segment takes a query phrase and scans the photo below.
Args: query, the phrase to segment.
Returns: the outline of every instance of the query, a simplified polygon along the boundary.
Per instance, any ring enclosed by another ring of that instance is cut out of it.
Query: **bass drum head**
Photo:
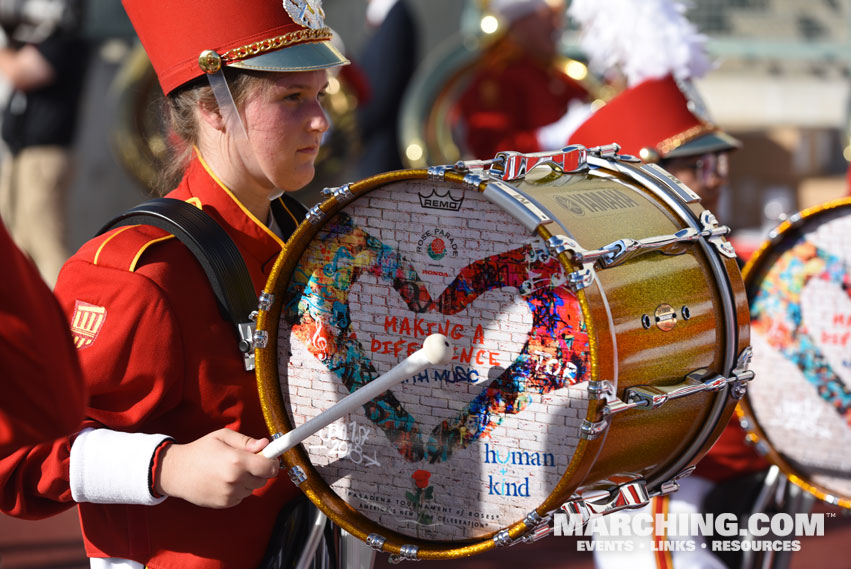
[[[290,243],[293,268],[277,276],[285,281],[278,335],[278,370],[284,407],[293,426],[301,425],[419,349],[428,333],[443,333],[455,346],[451,364],[427,369],[305,440],[302,447],[322,483],[311,490],[347,523],[363,532],[402,535],[405,543],[457,546],[488,539],[500,530],[520,521],[554,494],[580,444],[580,426],[588,413],[589,343],[581,302],[566,284],[566,270],[558,259],[549,255],[542,239],[477,191],[452,183],[400,178],[399,172],[385,184],[360,194],[325,221],[307,243]],[[333,506],[341,500],[353,511]]]
[[[851,383],[851,250],[851,200],[843,199],[800,213],[779,227],[774,238],[755,254],[744,270],[752,320],[753,368],[757,377],[749,386],[743,409],[743,425],[758,448],[794,482],[823,500],[846,507],[851,507]]]

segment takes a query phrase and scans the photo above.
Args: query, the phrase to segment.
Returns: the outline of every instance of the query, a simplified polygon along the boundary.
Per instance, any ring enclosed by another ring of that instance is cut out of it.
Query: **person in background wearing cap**
[[[728,181],[728,154],[741,146],[740,142],[722,130],[713,122],[688,79],[678,79],[669,73],[663,77],[648,79],[624,91],[594,113],[569,136],[569,143],[591,147],[616,142],[620,147],[620,153],[636,156],[645,162],[658,164],[676,176],[699,196],[705,208],[717,214],[722,189]]]
[[[286,476],[279,476],[279,463],[256,454],[268,443],[254,375],[246,370],[233,326],[222,318],[207,277],[188,249],[162,231],[147,225],[115,228],[85,244],[63,267],[55,291],[68,317],[90,394],[84,427],[77,435],[27,449],[2,488],[17,495],[10,512],[27,518],[50,515],[78,503],[86,549],[94,567],[254,568],[260,564],[279,511],[299,492]],[[167,100],[173,129],[185,142],[185,152],[175,156],[175,166],[186,173],[169,196],[201,208],[224,228],[241,253],[258,295],[285,243],[303,217],[304,208],[285,193],[303,187],[314,176],[314,160],[328,123],[320,103],[327,85],[327,70],[348,62],[331,44],[320,0],[178,0],[153,4],[148,0],[123,0],[123,4],[151,60]]]
[[[620,153],[635,156],[647,163],[658,163],[697,193],[704,208],[717,215],[722,191],[728,180],[727,155],[740,147],[740,142],[722,130],[713,120],[690,79],[704,75],[711,67],[703,47],[704,39],[684,17],[682,5],[668,0],[639,0],[628,11],[623,4],[597,0],[574,0],[568,13],[581,23],[583,46],[593,67],[603,61],[620,66],[626,76],[627,88],[591,115],[569,136],[568,143],[591,147],[613,143],[620,145]],[[692,475],[679,481],[680,489],[671,495],[654,497],[648,506],[639,511],[662,515],[704,512],[708,495],[721,512],[742,512],[754,501],[752,492],[762,474],[770,465],[745,443],[745,434],[736,421],[731,421],[711,450],[701,461]],[[652,536],[637,537],[634,551],[594,551],[597,569],[620,569],[628,564],[635,569],[664,567],[675,568],[725,569],[726,565],[714,554],[698,545],[693,551],[655,551],[650,543]],[[654,528],[654,532],[663,532],[663,540],[699,540],[700,536],[668,536],[663,529]],[[739,500],[717,503],[731,487]],[[600,41],[600,37],[616,37],[620,43],[610,45]]]
[[[460,96],[456,109],[463,125],[466,150],[478,159],[489,159],[502,150],[533,152],[561,147],[568,132],[564,124],[571,102],[583,102],[590,94],[581,84],[565,74],[555,63],[564,17],[564,3],[556,0],[491,0],[487,7],[505,29],[504,35],[484,51],[469,85]]]

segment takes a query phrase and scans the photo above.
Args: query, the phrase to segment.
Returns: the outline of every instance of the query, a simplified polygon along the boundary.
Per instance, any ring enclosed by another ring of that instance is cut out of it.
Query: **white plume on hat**
[[[685,16],[686,6],[677,0],[571,0],[568,15],[581,26],[580,46],[589,58],[589,65],[595,72],[604,73],[618,67],[626,78],[629,88],[647,79],[662,77],[670,73],[678,79],[701,77],[714,67],[706,53],[705,44],[706,39]]]
[[[487,4],[487,10],[502,20],[510,23],[536,10],[541,6],[548,6],[552,4],[547,0],[490,0]]]

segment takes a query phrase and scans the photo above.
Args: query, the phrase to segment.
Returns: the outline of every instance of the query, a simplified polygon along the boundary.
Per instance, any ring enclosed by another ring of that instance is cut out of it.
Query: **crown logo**
[[[294,22],[304,27],[312,29],[320,29],[324,27],[324,20],[325,14],[322,5],[322,0],[284,0],[283,5],[287,12]]]
[[[453,211],[459,211],[464,200],[464,197],[456,198],[452,196],[448,190],[443,194],[438,193],[433,188],[431,194],[425,195],[418,193],[420,203],[423,208],[444,210]]]

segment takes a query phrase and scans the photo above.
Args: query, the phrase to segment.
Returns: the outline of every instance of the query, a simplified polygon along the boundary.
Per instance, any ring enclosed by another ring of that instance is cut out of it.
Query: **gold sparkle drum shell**
[[[452,340],[455,355],[449,365],[423,371],[314,435],[283,456],[297,484],[333,521],[376,548],[405,558],[444,559],[466,556],[530,537],[530,532],[546,530],[547,516],[568,502],[576,511],[614,511],[654,493],[669,492],[721,433],[742,391],[742,357],[749,345],[747,303],[733,253],[713,217],[702,209],[696,196],[661,169],[574,148],[550,156],[506,154],[488,172],[471,165],[387,173],[333,190],[333,196],[312,210],[278,259],[261,302],[258,330],[269,342],[256,350],[260,396],[271,433],[282,433],[306,422],[418,349],[427,334],[440,332]]]
[[[851,261],[851,198],[843,198],[800,212],[781,224],[747,264],[744,272],[751,312],[754,350],[753,369],[765,380],[754,383],[743,402],[740,413],[742,423],[755,446],[793,482],[822,500],[846,508],[851,507],[851,391],[851,306],[849,265]]]

